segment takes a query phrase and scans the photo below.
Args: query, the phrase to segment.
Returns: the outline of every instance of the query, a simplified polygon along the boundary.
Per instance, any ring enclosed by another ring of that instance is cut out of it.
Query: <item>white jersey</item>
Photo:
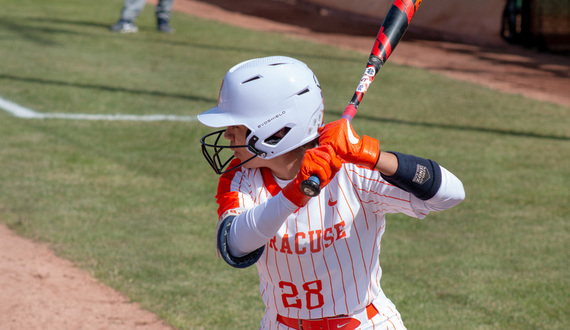
[[[386,226],[385,215],[389,213],[403,213],[415,218],[424,218],[431,208],[413,195],[386,182],[377,171],[345,163],[337,174],[318,196],[311,199],[306,206],[300,208],[288,217],[275,236],[267,243],[263,254],[256,264],[259,273],[261,295],[267,309],[262,324],[267,328],[276,328],[276,314],[297,319],[311,319],[350,314],[369,305],[386,299],[380,287],[382,271],[379,263],[380,243]],[[222,219],[228,213],[237,214],[264,202],[279,193],[281,189],[268,169],[249,169],[241,168],[222,176],[218,190],[219,215]]]

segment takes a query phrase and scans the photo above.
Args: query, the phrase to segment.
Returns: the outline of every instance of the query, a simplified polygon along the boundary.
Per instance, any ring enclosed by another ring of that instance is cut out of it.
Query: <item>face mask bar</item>
[[[200,140],[202,147],[202,153],[207,161],[217,174],[223,174],[231,171],[239,167],[257,157],[261,153],[249,145],[242,145],[238,146],[222,145],[219,144],[220,140],[227,142],[222,138],[225,132],[225,129],[210,133],[202,137]],[[233,151],[234,148],[246,148],[255,154],[250,158],[244,161],[239,164],[228,169],[225,169],[234,158]]]

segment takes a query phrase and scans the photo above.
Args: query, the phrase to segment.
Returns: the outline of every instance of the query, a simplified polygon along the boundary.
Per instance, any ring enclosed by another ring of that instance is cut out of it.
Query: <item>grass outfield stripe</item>
[[[20,118],[33,119],[59,119],[82,120],[95,120],[118,121],[196,121],[196,116],[182,116],[157,114],[153,115],[127,115],[117,114],[111,115],[89,114],[54,113],[46,114],[42,114],[0,97],[0,108]]]

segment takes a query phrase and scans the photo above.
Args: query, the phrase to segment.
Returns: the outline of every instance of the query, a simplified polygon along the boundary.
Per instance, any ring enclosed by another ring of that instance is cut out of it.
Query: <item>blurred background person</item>
[[[139,28],[135,25],[135,21],[143,9],[146,3],[146,0],[124,0],[124,2],[119,21],[110,27],[111,31],[121,33],[136,33]],[[157,21],[157,30],[164,33],[172,33],[173,30],[169,23],[174,0],[159,0],[156,6],[155,13]]]

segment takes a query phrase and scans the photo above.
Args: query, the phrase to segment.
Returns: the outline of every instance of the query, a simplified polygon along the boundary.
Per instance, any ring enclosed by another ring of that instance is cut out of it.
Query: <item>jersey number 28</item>
[[[322,307],[324,304],[324,299],[321,293],[322,289],[322,283],[319,279],[311,282],[307,282],[302,285],[302,289],[304,290],[305,294],[306,308],[310,310]],[[282,281],[279,282],[279,286],[282,290],[282,300],[285,308],[303,308],[303,303],[299,296],[299,290],[293,283]]]

